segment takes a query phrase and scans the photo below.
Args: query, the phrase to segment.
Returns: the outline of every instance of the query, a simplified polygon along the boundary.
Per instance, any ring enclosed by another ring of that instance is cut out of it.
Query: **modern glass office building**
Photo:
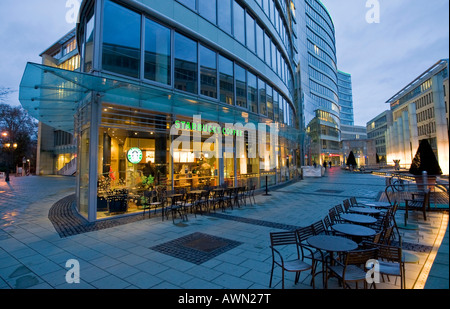
[[[320,0],[296,0],[296,11],[298,16],[302,16],[297,23],[299,59],[299,67],[301,86],[301,100],[302,112],[301,119],[305,132],[303,143],[305,164],[310,165],[314,163],[332,162],[338,164],[340,156],[340,126],[341,122],[340,115],[338,84],[338,76],[334,25],[331,16]]]
[[[298,50],[295,3],[279,0],[84,0],[81,5],[76,37],[80,60],[80,72],[39,64],[28,63],[20,86],[20,100],[23,106],[40,121],[74,135],[77,146],[77,204],[79,212],[90,221],[142,211],[134,202],[139,196],[143,177],[151,176],[154,186],[173,188],[195,188],[207,185],[250,186],[263,187],[296,180],[301,163],[300,141],[302,112],[297,92],[300,88],[296,62]],[[335,78],[335,55],[326,48],[327,42],[317,40],[327,64],[316,64]],[[101,197],[110,192],[118,197],[126,199],[125,208],[115,213],[106,207]],[[331,112],[336,101],[332,93],[317,93]],[[324,121],[338,124],[338,115],[329,115],[324,111]],[[338,126],[324,126],[333,135],[338,135]],[[329,24],[332,19],[321,19],[320,23]],[[323,90],[333,90],[336,82]],[[334,47],[334,36],[328,38]],[[311,8],[316,5],[306,1]]]
[[[351,75],[342,71],[338,71],[338,90],[340,110],[340,117],[341,125],[350,126],[354,126],[354,120],[353,101],[352,88]]]

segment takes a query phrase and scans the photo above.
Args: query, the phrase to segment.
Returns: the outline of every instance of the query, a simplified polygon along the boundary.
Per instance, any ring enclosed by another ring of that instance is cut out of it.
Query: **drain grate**
[[[155,251],[186,261],[199,265],[238,246],[243,243],[223,238],[201,233],[194,233],[156,246],[151,247],[149,248]]]

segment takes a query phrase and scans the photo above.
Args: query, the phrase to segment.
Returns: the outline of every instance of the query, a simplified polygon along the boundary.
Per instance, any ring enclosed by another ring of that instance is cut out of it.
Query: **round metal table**
[[[354,224],[336,224],[330,227],[336,232],[350,236],[356,243],[360,243],[363,239],[363,237],[368,237],[376,235],[376,231],[370,228],[366,227],[362,225]]]
[[[391,206],[391,204],[387,202],[364,202],[366,203],[361,203],[362,205],[377,208],[390,208]]]
[[[369,215],[377,215],[381,213],[381,211],[377,209],[364,207],[351,207],[349,210],[350,212],[362,214]]]
[[[371,224],[376,223],[377,219],[373,217],[365,215],[355,214],[341,214],[340,217],[344,220],[352,223],[361,224]]]
[[[317,249],[329,252],[344,252],[353,250],[359,247],[357,243],[347,238],[338,236],[326,235],[318,235],[310,237],[306,240],[309,245]]]

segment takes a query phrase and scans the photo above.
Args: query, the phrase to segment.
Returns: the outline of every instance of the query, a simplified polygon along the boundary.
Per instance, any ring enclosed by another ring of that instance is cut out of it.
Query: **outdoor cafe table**
[[[348,210],[351,212],[368,215],[377,215],[381,213],[381,211],[377,209],[364,207],[352,207]]]
[[[376,235],[376,231],[370,228],[361,225],[355,224],[336,224],[331,226],[332,229],[337,232],[343,234],[350,236],[355,242],[359,243],[361,242],[363,237],[368,237]]]
[[[359,224],[371,224],[376,223],[377,219],[373,217],[365,215],[358,214],[354,214],[350,213],[351,214],[342,214],[340,215],[341,219],[342,219],[349,222]]]
[[[339,236],[327,235],[318,235],[309,237],[306,241],[309,245],[319,250],[329,252],[331,259],[330,264],[333,260],[332,256],[335,253],[345,252],[349,251],[354,250],[358,248],[358,244],[352,240],[344,237]],[[324,282],[326,288],[328,283]],[[323,265],[323,270],[325,269],[325,265]],[[323,279],[325,281],[324,276]]]
[[[380,208],[380,209],[384,208],[384,209],[392,207],[390,206],[392,205],[388,202],[365,202],[360,204],[362,204],[362,205],[376,208]]]

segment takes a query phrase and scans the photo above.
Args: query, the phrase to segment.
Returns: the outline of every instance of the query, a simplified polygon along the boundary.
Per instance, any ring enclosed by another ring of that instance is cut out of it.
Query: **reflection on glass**
[[[81,214],[87,218],[88,214],[89,196],[89,166],[90,158],[89,154],[90,146],[89,148],[90,134],[90,129],[86,129],[81,132],[81,144],[79,148],[80,157],[79,172],[79,196],[80,194],[79,203],[79,210]]]
[[[227,104],[233,105],[234,86],[233,67],[233,62],[230,60],[220,55],[219,56],[219,61],[220,83],[220,101]]]
[[[247,108],[247,99],[246,78],[246,70],[240,66],[236,64],[235,66],[236,88],[236,105],[245,108]]]
[[[178,33],[175,33],[175,89],[190,92],[195,94],[198,92],[197,81],[198,80],[197,73],[197,43],[194,41]]]
[[[203,95],[215,98],[217,98],[217,72],[216,53],[213,51],[203,46],[200,46],[200,81],[201,85],[200,92]]]
[[[256,25],[256,37],[257,51],[257,55],[262,59],[264,59],[264,32],[260,25],[257,22]]]
[[[247,12],[246,17],[246,34],[247,46],[251,51],[255,52],[255,21],[253,17],[249,14]]]
[[[163,26],[151,20],[147,19],[145,21],[145,66],[144,77],[147,79],[165,84],[171,84],[171,79],[170,73],[171,71],[171,40],[170,29]]]
[[[248,90],[247,95],[249,108],[251,112],[256,113],[258,113],[258,106],[257,95],[258,97],[257,90],[257,77],[253,74],[249,72],[247,72],[247,76]]]
[[[95,17],[94,19],[93,8],[91,12],[90,12],[88,20],[86,24],[86,34],[85,43],[86,41],[85,48],[85,55],[84,59],[85,61],[84,72],[89,72],[92,70],[93,66],[93,56],[94,50],[93,52],[94,36],[94,23]]]
[[[141,15],[125,8],[111,1],[105,1],[103,33],[103,55],[102,57],[103,69],[124,75],[137,78],[139,77],[140,61],[141,27]]]
[[[266,91],[267,101],[267,110],[268,114],[267,114],[269,119],[273,119],[274,118],[273,101],[273,89],[271,86],[267,85]]]
[[[275,122],[279,122],[280,118],[279,115],[279,94],[275,89],[273,92],[273,96],[274,116],[274,120]]]
[[[216,22],[216,0],[198,0],[199,2],[199,11],[200,15],[204,17],[210,21],[215,24]],[[224,0],[219,0],[219,2],[223,1]]]
[[[260,79],[258,79],[258,88],[259,106],[259,113],[267,116],[266,96],[266,83]]]
[[[239,5],[235,0],[234,2],[234,13],[233,11],[234,17],[234,35],[237,40],[243,44],[245,44],[245,13],[244,8]]]
[[[270,66],[272,66],[271,49],[272,41],[271,43],[271,38],[265,32],[265,62]]]
[[[217,7],[218,5],[218,24],[221,29],[229,33],[230,35],[232,32],[232,26],[231,1],[233,0],[218,0]]]

